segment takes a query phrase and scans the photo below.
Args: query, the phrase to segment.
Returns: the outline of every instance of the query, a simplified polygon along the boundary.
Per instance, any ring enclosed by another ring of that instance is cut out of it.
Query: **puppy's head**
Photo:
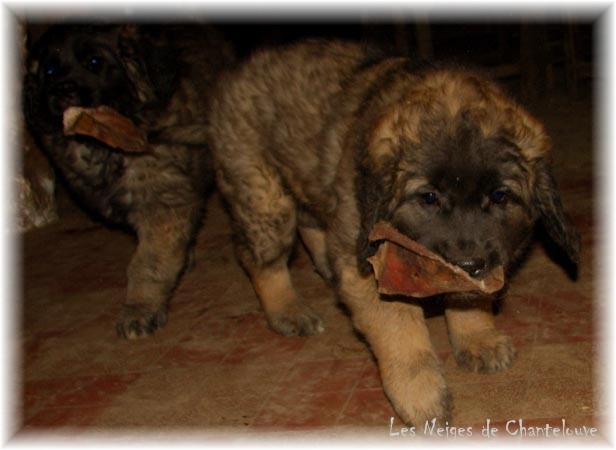
[[[548,164],[550,148],[548,139],[541,124],[508,98],[492,83],[467,72],[444,70],[434,70],[393,82],[392,90],[399,90],[396,99],[372,110],[372,126],[366,130],[365,151],[358,162],[359,171],[358,184],[362,222],[358,248],[360,266],[374,249],[368,243],[366,234],[377,220],[387,220],[403,233],[439,254],[449,262],[458,265],[474,277],[481,278],[497,265],[510,269],[519,261],[527,248],[536,220],[542,221],[551,239],[564,250],[573,263],[578,263],[579,239],[577,232],[563,209]]]
[[[70,106],[95,107],[101,105],[106,105],[129,117],[134,115],[146,105],[156,101],[159,94],[153,75],[157,75],[147,64],[155,52],[141,36],[138,27],[127,25],[59,25],[51,28],[34,44],[29,53],[28,68],[25,85],[25,103],[26,115],[30,123],[58,130],[64,110]]]

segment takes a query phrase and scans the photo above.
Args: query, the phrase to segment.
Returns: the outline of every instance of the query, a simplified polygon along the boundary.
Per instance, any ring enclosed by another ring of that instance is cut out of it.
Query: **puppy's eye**
[[[509,195],[507,191],[500,189],[493,191],[491,195],[490,196],[490,200],[493,204],[502,205],[508,202],[509,198]]]
[[[46,76],[54,76],[58,71],[58,67],[57,65],[53,63],[48,63],[44,68],[44,72]]]
[[[86,65],[87,69],[94,73],[99,73],[102,69],[104,64],[102,58],[101,58],[97,56],[92,56],[87,59],[87,61]]]
[[[427,205],[434,205],[438,204],[439,199],[437,194],[433,192],[428,192],[421,194],[420,197],[423,203]]]

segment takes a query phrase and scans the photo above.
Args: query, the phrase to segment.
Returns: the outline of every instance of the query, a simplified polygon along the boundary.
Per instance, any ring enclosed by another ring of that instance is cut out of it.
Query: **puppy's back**
[[[220,162],[230,158],[235,166],[237,157],[265,161],[281,173],[293,173],[285,182],[301,201],[307,184],[313,183],[322,156],[321,135],[332,109],[332,101],[349,77],[362,63],[366,56],[361,46],[349,42],[309,40],[274,49],[266,49],[256,53],[246,62],[223,78],[217,95],[211,105],[210,126],[215,156]]]

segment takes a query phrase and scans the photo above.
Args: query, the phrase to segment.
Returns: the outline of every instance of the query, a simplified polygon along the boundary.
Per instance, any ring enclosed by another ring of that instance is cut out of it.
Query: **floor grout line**
[[[368,363],[372,360],[368,359],[364,363],[361,374],[355,382],[353,386],[350,390],[344,403],[338,413],[335,421],[334,425],[340,425],[340,421],[341,421],[351,400],[356,393],[358,385],[359,385],[363,378],[363,376],[370,367]]]

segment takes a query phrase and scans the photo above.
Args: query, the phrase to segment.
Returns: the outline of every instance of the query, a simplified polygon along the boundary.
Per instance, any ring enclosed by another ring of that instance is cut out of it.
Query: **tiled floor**
[[[325,319],[326,333],[314,338],[284,338],[269,331],[249,281],[234,259],[227,219],[215,195],[198,240],[196,268],[185,275],[172,302],[169,324],[149,340],[125,341],[116,337],[114,323],[124,296],[125,270],[134,247],[132,237],[96,224],[64,200],[60,223],[27,234],[23,241],[23,330],[20,337],[23,364],[18,379],[22,393],[22,426],[17,438],[33,437],[34,432],[104,436],[138,435],[143,436],[209,436],[221,443],[261,436],[288,436],[289,431],[315,432],[328,437],[389,439],[391,416],[395,427],[401,427],[382,391],[376,366],[367,348],[355,334],[344,311],[337,306],[333,291],[315,274],[303,249],[298,249],[291,271],[300,292]],[[594,215],[592,119],[589,102],[561,100],[542,105],[538,113],[545,118],[555,142],[557,174],[566,204],[583,234],[582,265],[577,282],[571,281],[560,267],[549,260],[542,245],[534,246],[528,262],[515,278],[497,322],[516,342],[519,356],[510,371],[491,375],[470,374],[455,366],[442,315],[427,320],[456,404],[452,425],[471,428],[477,437],[487,419],[504,435],[506,421],[522,419],[525,427],[560,426],[563,418],[569,427],[594,426],[601,434],[604,411],[598,402],[601,340],[594,325],[599,300],[595,286],[596,265],[593,248],[597,243]]]

